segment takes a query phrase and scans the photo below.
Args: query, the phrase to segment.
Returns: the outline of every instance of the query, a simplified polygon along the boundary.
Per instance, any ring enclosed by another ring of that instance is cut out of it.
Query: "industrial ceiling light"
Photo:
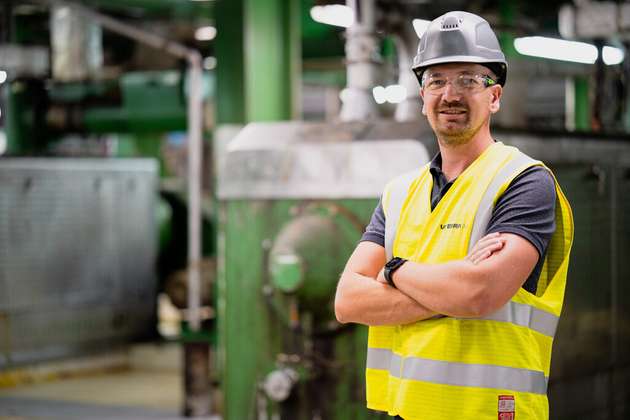
[[[4,83],[7,79],[8,76],[6,71],[0,70],[0,84]]]
[[[602,57],[605,64],[610,65],[616,65],[621,63],[624,59],[625,55],[623,50],[615,47],[608,46],[604,46],[602,50]]]
[[[313,20],[320,23],[348,28],[355,22],[355,18],[353,9],[347,6],[338,4],[332,4],[334,5],[316,6],[312,7],[310,11],[310,15]]]
[[[596,46],[587,43],[546,37],[535,36],[531,37],[515,38],[514,45],[516,49],[520,54],[544,58],[588,64],[593,64],[598,59],[599,54]],[[604,46],[602,50],[602,59],[606,65],[616,65],[621,63],[625,57],[624,50],[610,46]]]
[[[209,41],[213,40],[216,36],[217,35],[217,31],[215,27],[211,26],[206,26],[204,27],[200,27],[196,29],[195,34],[195,39],[199,41]]]
[[[429,26],[430,22],[429,20],[417,19],[413,19],[412,23],[415,31],[419,39],[420,38],[421,38],[423,34]]]
[[[205,57],[203,61],[203,65],[204,69],[208,70],[212,70],[216,68],[217,62],[217,61],[216,57],[212,56],[207,56],[209,57]]]
[[[405,87],[401,85],[396,84],[385,87],[381,86],[377,86],[372,89],[372,93],[376,103],[381,104],[388,102],[394,104],[402,102],[407,96],[407,91]]]
[[[377,104],[382,104],[386,102],[387,101],[385,88],[382,86],[377,86],[372,89],[373,96]]]
[[[385,90],[386,94],[386,98],[388,102],[394,104],[402,102],[407,97],[407,91],[405,87],[401,85],[395,84],[386,87]]]
[[[598,57],[598,51],[595,46],[587,43],[560,39],[537,36],[517,38],[513,41],[516,49],[520,54],[544,58],[588,64],[594,64]]]

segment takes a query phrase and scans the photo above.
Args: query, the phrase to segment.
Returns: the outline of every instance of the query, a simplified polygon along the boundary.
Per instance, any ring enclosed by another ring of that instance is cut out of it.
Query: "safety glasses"
[[[439,74],[432,75],[432,74],[425,73],[422,79],[422,87],[425,92],[432,94],[442,94],[445,90],[449,82],[455,91],[466,94],[479,92],[490,86],[497,84],[496,80],[487,75],[477,73],[473,74],[465,73],[450,77]]]

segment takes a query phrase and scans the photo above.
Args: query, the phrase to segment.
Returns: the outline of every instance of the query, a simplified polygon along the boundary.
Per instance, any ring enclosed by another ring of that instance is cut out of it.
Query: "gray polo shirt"
[[[552,176],[544,167],[535,166],[527,169],[517,176],[510,184],[506,190],[498,199],[491,216],[487,229],[486,234],[498,232],[516,234],[526,239],[538,250],[539,259],[534,269],[522,287],[532,293],[536,293],[537,284],[546,253],[547,247],[555,230],[555,207],[556,197],[555,184]],[[441,156],[439,152],[430,163],[430,169],[433,179],[433,186],[431,196],[432,211],[457,179],[448,182],[441,169]],[[380,200],[360,241],[371,241],[384,247],[385,218]]]

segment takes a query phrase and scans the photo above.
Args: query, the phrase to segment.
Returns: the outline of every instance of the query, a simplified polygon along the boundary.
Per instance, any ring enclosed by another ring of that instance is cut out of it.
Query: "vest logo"
[[[440,227],[442,230],[447,229],[461,229],[465,228],[465,224],[455,223],[449,223],[447,224],[440,224]]]

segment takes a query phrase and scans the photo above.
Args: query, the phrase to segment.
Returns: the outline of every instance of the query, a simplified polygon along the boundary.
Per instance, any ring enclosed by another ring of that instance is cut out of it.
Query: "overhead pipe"
[[[188,139],[188,283],[188,303],[187,320],[190,328],[194,333],[201,329],[200,263],[201,259],[201,177],[203,101],[202,94],[202,56],[198,51],[176,42],[117,20],[76,3],[63,0],[44,0],[52,6],[67,6],[107,29],[143,44],[168,53],[180,59],[186,60],[188,64],[189,90],[187,107],[188,121],[187,135]],[[185,410],[187,416],[205,415],[209,413],[209,397],[201,390],[193,395],[186,395]],[[196,383],[206,381],[207,377],[186,378]],[[207,369],[186,369],[187,372],[200,372],[202,376]],[[200,359],[198,363],[209,363],[206,356],[205,361]],[[196,360],[193,354],[189,359]]]
[[[347,0],[347,4],[355,13],[354,23],[346,31],[346,41],[345,48],[347,67],[347,87],[342,92],[342,107],[340,117],[342,121],[365,121],[378,116],[378,108],[373,98],[371,90],[375,85],[378,68],[380,64],[379,43],[375,28],[376,22],[376,11],[375,0]]]

